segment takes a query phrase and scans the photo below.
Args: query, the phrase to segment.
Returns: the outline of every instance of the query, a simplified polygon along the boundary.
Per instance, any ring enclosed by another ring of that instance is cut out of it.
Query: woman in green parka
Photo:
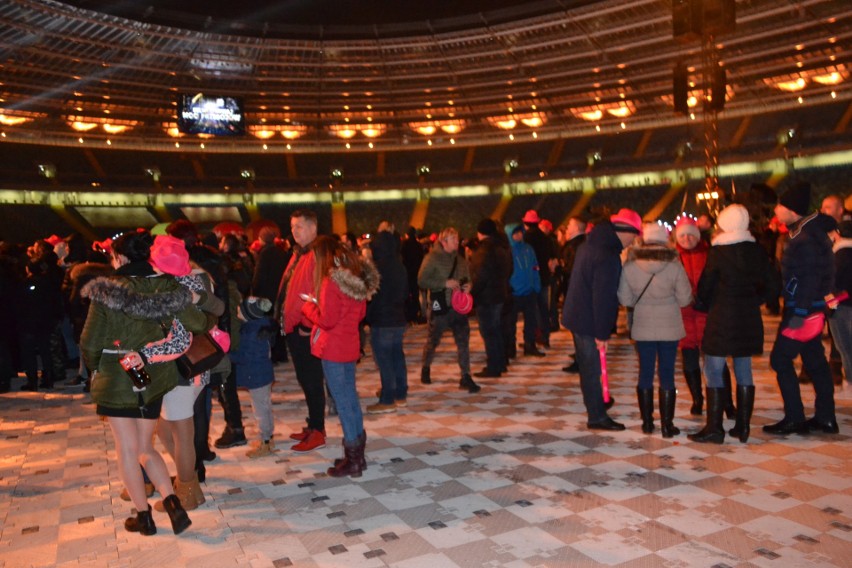
[[[162,496],[175,534],[183,531],[192,523],[179,500],[174,494],[167,467],[161,455],[153,447],[153,437],[164,395],[177,384],[179,375],[173,360],[186,351],[191,341],[191,333],[186,330],[203,324],[204,315],[191,304],[199,297],[179,284],[173,277],[156,273],[149,261],[152,238],[148,232],[125,233],[112,243],[111,263],[116,270],[114,276],[95,279],[84,287],[82,294],[92,300],[81,340],[81,347],[86,364],[93,371],[91,394],[99,415],[106,418],[113,433],[119,462],[119,473],[138,513],[124,522],[126,530],[147,535],[156,534],[156,529],[147,500],[141,465]],[[143,365],[152,382],[141,391],[135,388],[120,362],[125,356],[132,366]],[[169,330],[164,338],[163,323]]]

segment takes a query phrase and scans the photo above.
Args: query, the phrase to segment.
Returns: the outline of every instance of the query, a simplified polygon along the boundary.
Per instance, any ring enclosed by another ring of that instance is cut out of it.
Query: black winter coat
[[[498,236],[494,235],[483,240],[476,249],[471,258],[470,269],[472,285],[471,292],[476,305],[494,305],[504,303],[509,295],[509,279],[511,275],[513,264],[510,250],[500,242],[498,242]]]
[[[760,308],[765,300],[769,261],[763,249],[754,242],[740,242],[732,244],[713,246],[710,250],[704,270],[698,284],[696,310],[709,311],[702,343],[702,349],[706,355],[725,357],[745,357],[763,354],[764,332]]]
[[[578,248],[568,290],[564,302],[562,316],[562,324],[575,334],[593,337],[600,340],[608,340],[616,323],[619,305],[617,294],[622,268],[620,256],[623,247],[612,223],[607,220],[596,225],[588,235],[585,243]]]
[[[373,262],[380,275],[380,283],[378,291],[367,305],[366,320],[371,327],[404,327],[407,323],[405,315],[405,302],[409,291],[407,273],[400,255],[400,242],[398,236],[387,232],[380,232],[373,239],[370,246],[372,253]]]
[[[781,260],[785,314],[785,319],[794,315],[803,316],[825,309],[824,296],[833,290],[835,275],[834,257],[830,240],[827,234],[827,216],[819,213],[813,213],[790,227],[790,236]]]

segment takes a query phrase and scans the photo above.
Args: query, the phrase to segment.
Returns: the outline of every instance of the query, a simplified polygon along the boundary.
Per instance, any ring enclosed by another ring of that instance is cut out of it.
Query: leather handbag
[[[199,375],[214,368],[225,357],[225,352],[218,342],[214,339],[210,333],[208,332],[201,334],[194,334],[189,349],[175,361],[178,369],[181,376],[188,379]]]

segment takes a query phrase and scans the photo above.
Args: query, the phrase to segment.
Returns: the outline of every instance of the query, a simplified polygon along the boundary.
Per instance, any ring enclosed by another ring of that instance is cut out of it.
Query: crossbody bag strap
[[[651,283],[655,275],[656,274],[652,274],[639,296],[634,304],[634,306],[639,303],[639,302],[644,295],[646,291]]]

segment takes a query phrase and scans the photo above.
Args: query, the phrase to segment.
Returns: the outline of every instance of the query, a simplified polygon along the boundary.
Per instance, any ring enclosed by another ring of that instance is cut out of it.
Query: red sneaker
[[[309,427],[303,427],[302,432],[295,432],[290,434],[288,438],[298,441],[303,441],[310,431]]]
[[[292,447],[293,451],[302,453],[325,447],[326,436],[323,431],[310,429],[304,439]]]

